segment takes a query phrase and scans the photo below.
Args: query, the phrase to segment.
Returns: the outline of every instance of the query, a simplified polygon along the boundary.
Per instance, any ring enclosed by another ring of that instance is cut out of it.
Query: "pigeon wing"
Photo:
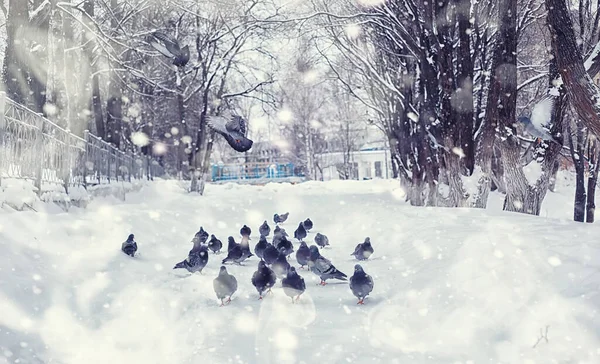
[[[238,132],[244,135],[245,137],[247,131],[246,126],[246,121],[241,117],[237,115],[233,115],[226,124],[226,127],[227,131],[232,132]]]
[[[178,41],[174,38],[165,33],[164,33],[160,31],[157,31],[153,33],[153,37],[157,39],[159,42],[163,43],[164,47],[171,53],[173,57],[180,56],[181,54],[181,50]]]
[[[228,134],[227,123],[230,121],[226,118],[221,116],[206,116],[206,121],[209,127],[210,127],[214,130],[222,134]]]

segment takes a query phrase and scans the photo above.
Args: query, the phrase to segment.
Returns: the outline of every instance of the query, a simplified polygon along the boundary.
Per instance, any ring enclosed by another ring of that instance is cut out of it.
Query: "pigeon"
[[[192,240],[193,243],[196,244],[196,242],[203,244],[206,242],[209,236],[209,234],[201,227],[199,231],[197,232]]]
[[[278,226],[276,226],[274,230],[274,236],[288,236],[287,231],[286,233],[285,229],[281,228]]]
[[[243,258],[246,259],[252,257],[253,255],[250,249],[249,241],[249,237],[248,235],[244,235],[239,245],[241,246],[243,253]]]
[[[269,236],[271,231],[271,230],[266,220],[265,220],[261,226],[259,228],[259,232],[261,236]]]
[[[294,238],[295,238],[300,241],[302,241],[307,235],[307,233],[304,227],[302,222],[301,222],[298,227],[295,231],[294,234]]]
[[[293,243],[285,238],[286,237],[282,237],[279,241],[276,246],[277,250],[283,252],[284,255],[287,256],[291,255],[294,251]]]
[[[254,142],[246,137],[246,122],[241,116],[233,115],[231,117],[217,116],[207,116],[207,123],[214,131],[223,136],[230,146],[236,151],[241,153],[250,150]]]
[[[277,258],[273,263],[271,267],[278,277],[281,278],[286,276],[290,266],[289,262],[287,260],[286,254],[285,254],[283,249],[281,249]]]
[[[223,245],[221,241],[214,236],[216,235],[211,234],[211,237],[208,243],[208,248],[216,254],[217,253],[219,253]]]
[[[366,260],[373,254],[374,250],[371,244],[370,239],[368,236],[364,241],[363,243],[358,244],[355,248],[354,252],[350,255],[355,256],[356,259],[361,260]]]
[[[244,252],[241,245],[237,244],[231,235],[228,239],[228,254],[226,258],[222,262],[223,265],[227,262],[233,262],[239,264],[246,259]]]
[[[276,276],[274,272],[268,267],[266,265],[264,261],[259,261],[257,271],[255,271],[252,277],[251,281],[253,285],[257,290],[259,294],[259,299],[262,300],[264,291],[270,291],[276,282]]]
[[[279,252],[275,246],[271,244],[268,244],[263,254],[263,259],[267,265],[271,265],[276,260],[279,255]]]
[[[306,243],[307,242],[302,241],[296,253],[296,259],[298,263],[299,265],[300,263],[300,269],[303,269],[304,266],[308,264],[308,262],[310,255],[310,250]]]
[[[313,228],[313,222],[309,219],[311,218],[308,218],[302,223],[304,228],[307,232]]]
[[[218,299],[222,300],[221,301],[221,307],[231,302],[231,296],[237,291],[238,285],[236,278],[228,273],[225,266],[221,266],[218,276],[213,280],[213,287]],[[228,298],[226,302],[224,302],[224,298]]]
[[[240,235],[243,237],[247,237],[249,240],[249,238],[251,234],[251,230],[247,225],[243,225],[243,226],[240,230]]]
[[[299,301],[300,295],[304,293],[306,289],[306,285],[304,280],[296,271],[294,267],[291,267],[288,271],[286,277],[282,279],[282,284],[283,290],[286,295],[292,299],[292,303]]]
[[[359,299],[357,304],[364,305],[364,300],[372,291],[374,286],[374,282],[372,277],[364,272],[363,268],[358,264],[356,264],[353,276],[350,277],[349,284],[350,288],[355,296]]]
[[[206,265],[207,265],[209,256],[208,247],[205,245],[195,245],[189,253],[186,259],[176,264],[173,269],[181,269],[183,268],[187,270],[191,273],[200,272],[200,274]]]
[[[134,256],[137,251],[137,244],[134,239],[134,234],[130,234],[125,242],[122,243],[122,247],[121,250],[126,254],[132,257],[134,257]]]
[[[255,246],[254,251],[257,257],[258,256],[262,261],[264,252],[268,246],[269,244],[267,241],[266,237],[262,234],[259,240],[259,241]]]
[[[159,31],[155,31],[149,41],[150,45],[164,56],[171,59],[173,64],[178,67],[184,67],[189,62],[190,54],[189,46],[180,47],[179,42],[174,38],[169,35]]]
[[[326,246],[330,246],[329,241],[327,236],[320,233],[317,233],[314,239],[315,243],[320,247],[323,248]]]
[[[525,131],[534,138],[539,139],[546,141],[550,141],[558,143],[553,136],[549,133],[547,129],[540,125],[534,125],[530,118],[522,116],[517,119],[519,123],[523,125]]]
[[[274,217],[273,219],[276,225],[277,224],[282,223],[286,221],[289,215],[289,212],[287,212],[285,213],[280,215],[276,213],[275,215],[274,213]]]
[[[310,250],[310,255],[309,259],[308,264],[309,269],[315,274],[319,276],[321,280],[320,285],[325,285],[327,279],[338,279],[343,281],[347,281],[347,276],[343,273],[335,268],[331,262],[320,254],[317,246],[313,245],[309,248]]]

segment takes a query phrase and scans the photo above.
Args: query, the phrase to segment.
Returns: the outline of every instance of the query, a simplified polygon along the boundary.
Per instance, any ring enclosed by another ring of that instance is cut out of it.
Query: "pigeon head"
[[[213,234],[211,234],[210,238],[211,240],[215,240],[216,238],[217,237]]]
[[[220,268],[219,275],[222,275],[227,274],[227,270],[225,266],[221,266]]]
[[[310,259],[313,260],[317,259],[320,255],[318,248],[316,245],[311,245],[309,249],[310,251]]]
[[[265,268],[266,267],[266,263],[262,260],[260,261],[259,261],[258,265],[258,269],[260,270]]]
[[[307,247],[307,243],[305,241],[301,241],[300,244],[301,247]]]
[[[287,273],[287,279],[292,278],[297,275],[297,273],[295,267],[290,267]]]
[[[360,264],[356,264],[354,267],[355,272],[359,272],[364,273],[364,271],[361,265]]]
[[[370,243],[370,237],[366,237],[364,241],[364,243]]]
[[[130,234],[127,239],[127,241],[133,241],[134,239],[134,234]]]

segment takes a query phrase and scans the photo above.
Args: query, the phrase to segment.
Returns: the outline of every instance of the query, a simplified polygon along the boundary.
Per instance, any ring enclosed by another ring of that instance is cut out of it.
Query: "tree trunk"
[[[83,46],[83,59],[88,62],[82,62],[81,78],[82,80],[82,89],[85,90],[85,96],[82,95],[84,105],[90,111],[93,118],[93,124],[88,126],[89,130],[93,130],[92,125],[95,129],[95,135],[104,140],[107,140],[107,136],[100,91],[98,70],[97,63],[97,56],[94,52],[95,42],[94,25],[92,20],[94,16],[95,9],[93,0],[85,0],[83,6],[84,14],[82,18],[83,28],[82,42]]]
[[[107,141],[114,145],[115,147],[120,149],[121,145],[122,129],[123,108],[121,83],[117,73],[118,64],[112,60],[110,63],[109,82],[106,111],[107,111],[106,123],[107,127]],[[117,17],[119,13],[117,0],[111,0],[111,25],[114,32],[116,33],[118,26],[118,22]],[[115,43],[113,43],[117,54],[120,47]]]
[[[7,45],[4,53],[3,72],[3,81],[6,88],[7,96],[16,102],[26,106],[30,88],[30,79],[28,70],[29,66],[26,61],[25,55],[29,53],[29,45],[26,37],[26,33],[28,29],[29,17],[28,2],[21,0],[9,0],[8,14],[6,22],[7,40]]]
[[[588,158],[589,172],[587,190],[586,213],[586,223],[593,223],[595,219],[595,193],[597,182],[599,168],[598,170],[597,166],[598,160],[600,159],[600,155],[597,150],[597,143],[595,140],[588,153]]]

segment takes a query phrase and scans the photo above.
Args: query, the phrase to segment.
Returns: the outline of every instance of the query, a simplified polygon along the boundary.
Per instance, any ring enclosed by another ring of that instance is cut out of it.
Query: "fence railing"
[[[76,136],[35,112],[7,98],[4,92],[0,92],[0,184],[3,177],[32,180],[40,193],[44,184],[59,184],[64,186],[67,191],[72,186],[86,186],[136,179],[151,179],[164,173],[162,167],[150,157],[121,151],[86,131],[83,138]]]
[[[301,177],[303,176],[297,173],[295,167],[292,163],[246,163],[244,164],[213,164],[211,177],[212,181],[242,180],[255,179],[272,179],[296,177]]]

